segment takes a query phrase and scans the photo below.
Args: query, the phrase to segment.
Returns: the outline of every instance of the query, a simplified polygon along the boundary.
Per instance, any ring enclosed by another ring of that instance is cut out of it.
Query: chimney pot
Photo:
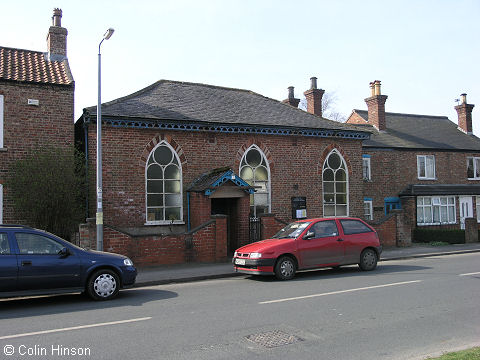
[[[58,8],[55,8],[53,11],[52,21],[52,25],[57,27],[61,27],[62,10]]]
[[[288,99],[294,99],[294,88],[293,86],[289,86],[288,89]]]
[[[370,82],[369,85],[371,91],[371,95],[372,97],[375,96],[375,87],[374,82]]]
[[[322,98],[325,91],[317,88],[317,77],[310,77],[311,85],[310,89],[304,92],[307,102],[307,112],[315,115],[322,116]]]
[[[310,78],[311,82],[311,86],[310,89],[317,89],[317,79],[316,77],[312,77]]]
[[[282,101],[282,102],[290,105],[296,108],[298,105],[300,101],[300,99],[296,99],[294,96],[294,88],[293,86],[289,86],[288,89],[288,98]]]
[[[458,116],[458,128],[462,131],[468,134],[473,134],[472,119],[472,111],[475,105],[471,104],[467,104],[466,93],[460,95],[461,97],[461,104],[454,107],[457,112]]]
[[[466,97],[467,95],[468,94],[464,93],[460,95],[461,97],[461,104],[467,104],[467,100]]]
[[[377,80],[374,81],[375,92],[375,96],[377,96],[381,95],[381,81]]]

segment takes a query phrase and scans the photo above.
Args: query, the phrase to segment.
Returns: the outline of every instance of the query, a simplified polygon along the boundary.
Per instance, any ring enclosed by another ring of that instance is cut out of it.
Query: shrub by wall
[[[445,242],[452,244],[461,244],[465,243],[465,230],[453,229],[448,229],[434,230],[430,229],[414,228],[414,243]]]

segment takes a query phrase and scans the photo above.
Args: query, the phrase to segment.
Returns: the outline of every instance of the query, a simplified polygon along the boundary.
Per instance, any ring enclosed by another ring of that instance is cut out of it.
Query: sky
[[[289,85],[295,87],[295,96],[300,99],[310,86],[310,77],[317,77],[318,86],[335,97],[334,109],[347,117],[353,109],[367,109],[364,99],[370,96],[369,82],[381,79],[383,95],[387,95],[386,112],[446,116],[456,123],[458,118],[454,106],[461,93],[467,93],[467,102],[476,105],[473,111],[473,132],[480,137],[480,0],[195,0],[100,0],[33,0],[11,1],[1,0],[0,46],[40,51],[46,51],[46,39],[54,7],[63,9],[62,26],[68,30],[67,54],[75,82],[75,121],[81,116],[83,108],[97,105],[98,46],[106,30],[111,27],[115,29],[113,36],[102,44],[102,102],[106,102],[135,92],[161,79],[199,83],[250,90],[276,100],[287,99]]]

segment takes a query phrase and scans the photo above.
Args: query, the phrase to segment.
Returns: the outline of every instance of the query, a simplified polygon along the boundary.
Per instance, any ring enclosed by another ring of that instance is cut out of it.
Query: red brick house
[[[361,141],[369,138],[369,130],[321,118],[321,102],[324,91],[316,87],[316,78],[312,78],[312,88],[305,92],[310,113],[297,108],[299,100],[294,98],[293,88],[289,88],[289,98],[281,102],[244,90],[199,84],[161,80],[135,93],[102,105],[104,241],[104,249],[127,254],[140,263],[176,263],[188,261],[213,261],[223,259],[237,247],[250,241],[252,228],[249,218],[262,219],[262,236],[267,236],[294,218],[342,215],[362,216],[363,212],[363,193]],[[75,126],[77,138],[88,155],[88,168],[94,171],[96,158],[96,107],[86,108]],[[90,217],[95,214],[95,186],[91,178],[89,207]],[[93,240],[95,227],[83,226],[81,235]]]
[[[3,184],[13,161],[22,158],[28,149],[33,149],[46,145],[66,146],[73,144],[74,106],[74,81],[68,64],[66,42],[67,30],[61,26],[62,11],[56,8],[53,13],[52,23],[47,36],[47,52],[0,47],[0,204],[0,222],[13,223],[21,221],[15,214],[8,193],[8,189],[4,189]]]
[[[467,104],[466,94],[462,94],[460,103],[456,108],[458,115],[458,125],[442,116],[417,115],[385,112],[386,96],[381,94],[380,81],[371,82],[371,96],[365,99],[368,111],[354,110],[346,122],[363,126],[374,131],[372,136],[363,142],[364,217],[369,220],[377,221],[390,213],[393,209],[403,209],[405,223],[411,228],[420,227],[445,228],[464,228],[465,218],[476,218],[480,223],[480,139],[472,133],[472,110],[475,105]],[[397,237],[397,243],[409,243],[411,234],[407,232]]]

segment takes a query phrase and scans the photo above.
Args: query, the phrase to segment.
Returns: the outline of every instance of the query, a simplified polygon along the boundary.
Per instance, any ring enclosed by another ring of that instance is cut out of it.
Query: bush
[[[6,180],[6,187],[15,210],[15,218],[21,218],[30,226],[40,228],[64,238],[68,239],[77,229],[78,224],[83,220],[84,215],[85,187],[84,166],[83,157],[75,151],[73,147],[63,148],[48,147],[31,151],[23,158],[13,163],[10,173]]]
[[[461,244],[465,243],[465,230],[439,229],[440,230],[432,229],[415,228],[413,235],[413,242],[418,243],[444,242],[451,244]]]

